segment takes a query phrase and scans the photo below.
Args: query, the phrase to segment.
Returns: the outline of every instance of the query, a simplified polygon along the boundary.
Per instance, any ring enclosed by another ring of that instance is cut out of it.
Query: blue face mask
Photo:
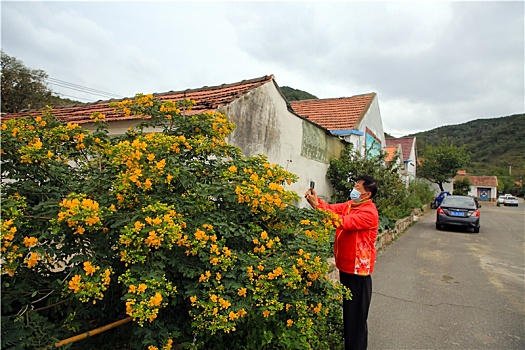
[[[358,202],[362,201],[361,200],[359,197],[361,196],[361,192],[360,192],[354,188],[350,193],[350,199],[357,203]]]

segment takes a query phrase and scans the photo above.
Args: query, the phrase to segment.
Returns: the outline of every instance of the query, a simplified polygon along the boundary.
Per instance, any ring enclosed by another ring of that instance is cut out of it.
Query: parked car
[[[509,197],[506,197],[503,204],[505,205],[503,206],[518,206],[518,200],[517,198],[512,196],[507,196]]]
[[[447,226],[454,226],[459,227],[472,228],[475,233],[479,233],[480,229],[480,210],[479,212],[480,205],[475,203],[474,199],[468,196],[451,195],[445,197],[440,205],[437,209],[436,220],[436,229],[440,230]]]
[[[499,205],[504,204],[505,200],[507,197],[507,195],[500,195],[497,200],[497,205]]]
[[[439,207],[445,197],[451,195],[451,193],[447,191],[442,191],[434,200],[431,204],[431,208],[434,209]]]

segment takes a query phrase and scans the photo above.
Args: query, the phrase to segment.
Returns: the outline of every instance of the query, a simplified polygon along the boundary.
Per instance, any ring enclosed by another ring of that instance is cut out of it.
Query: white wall
[[[300,208],[310,206],[304,198],[304,193],[308,190],[310,181],[315,181],[315,188],[321,198],[328,200],[333,192],[332,187],[326,176],[329,164],[329,152],[338,157],[345,143],[318,126],[305,119],[299,117],[288,110],[285,100],[272,82],[251,91],[243,97],[220,109],[236,123],[237,128],[228,141],[232,144],[241,148],[246,156],[261,154],[267,154],[269,163],[276,163],[299,177],[298,182],[290,185],[285,189],[295,191],[301,198],[297,204]],[[309,151],[305,149],[311,146]],[[248,135],[250,139],[246,139]]]
[[[409,159],[412,160],[408,163],[405,163],[405,168],[407,171],[409,175],[409,179],[410,181],[414,181],[416,177],[417,165],[416,144],[416,140],[414,137],[414,141],[410,151],[410,154]]]
[[[378,100],[378,96],[375,95],[371,103],[369,108],[362,119],[359,124],[358,130],[364,134],[361,138],[360,152],[364,155],[365,147],[365,142],[366,128],[372,131],[379,140],[381,144],[382,149],[385,150],[386,148],[386,142],[384,134],[384,130],[381,117]]]

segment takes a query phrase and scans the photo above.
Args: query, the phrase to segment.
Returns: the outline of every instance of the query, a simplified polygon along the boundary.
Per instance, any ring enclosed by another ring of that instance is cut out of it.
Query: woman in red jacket
[[[343,299],[343,313],[345,350],[367,349],[368,334],[367,323],[368,313],[372,295],[372,283],[371,276],[373,272],[376,255],[375,243],[377,235],[378,223],[378,213],[375,205],[372,200],[377,191],[377,183],[372,177],[364,175],[358,177],[354,187],[350,194],[350,200],[343,203],[329,204],[318,198],[314,189],[308,190],[305,197],[312,207],[333,212],[339,216],[341,224],[336,227],[336,235],[334,245],[334,252],[336,264],[340,274],[340,282],[352,291],[352,300]]]

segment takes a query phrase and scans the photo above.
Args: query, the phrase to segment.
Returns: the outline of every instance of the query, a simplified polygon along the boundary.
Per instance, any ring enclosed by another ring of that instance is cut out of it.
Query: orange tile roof
[[[396,146],[387,146],[386,149],[387,156],[386,157],[386,161],[389,162],[393,160],[398,147]]]
[[[402,150],[402,156],[405,161],[409,159],[410,157],[411,150],[415,142],[415,137],[405,137],[403,138],[386,138],[386,145],[388,146],[392,146],[396,145],[401,144]],[[412,161],[416,161],[413,158]]]
[[[465,174],[458,174],[455,178],[455,179],[467,177],[470,181],[472,185],[472,186],[481,187],[497,187],[498,185],[497,176],[493,176],[473,175],[466,175],[466,171]]]
[[[290,102],[290,105],[296,113],[329,130],[349,130],[356,129],[367,111],[376,94],[375,92],[351,97],[307,100]]]
[[[187,98],[195,100],[197,104],[191,109],[191,114],[196,114],[212,110],[229,103],[253,89],[273,80],[274,76],[271,75],[230,84],[223,84],[219,86],[190,89],[176,92],[172,91],[164,93],[154,93],[153,95],[163,101],[171,100],[175,101]],[[90,116],[95,112],[106,114],[106,121],[111,121],[133,119],[138,119],[142,117],[138,116],[132,116],[126,117],[116,112],[114,108],[109,107],[109,103],[123,100],[115,100],[101,101],[80,105],[76,105],[65,107],[60,107],[53,109],[53,113],[58,119],[79,124],[91,122]],[[2,121],[14,118],[26,117],[30,115],[37,116],[41,115],[41,111],[37,110],[2,115]]]

